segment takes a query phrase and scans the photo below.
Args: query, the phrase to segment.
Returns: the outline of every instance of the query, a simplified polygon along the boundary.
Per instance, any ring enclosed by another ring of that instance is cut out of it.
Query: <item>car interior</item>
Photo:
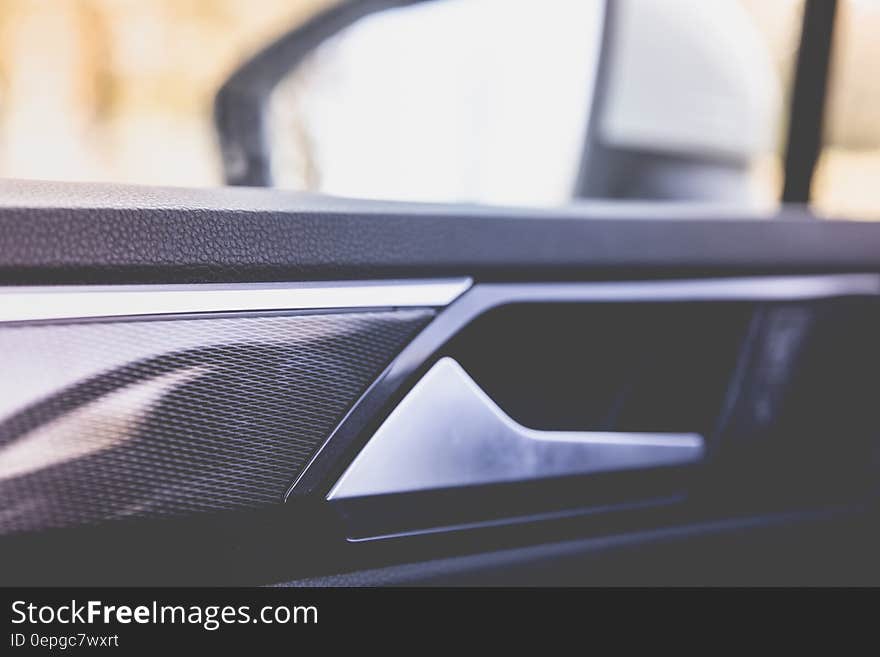
[[[790,91],[784,97],[750,67],[764,62],[759,52],[711,49],[750,42],[738,8],[708,12],[697,37],[672,17],[704,11],[681,0],[570,3],[578,24],[553,3],[518,2],[506,25],[517,34],[541,12],[557,12],[558,44],[579,56],[531,71],[529,47],[506,57],[504,29],[493,43],[480,20],[498,21],[496,0],[348,0],[332,3],[253,53],[219,85],[212,115],[225,184],[211,188],[0,179],[0,575],[5,585],[292,586],[853,585],[880,584],[880,420],[874,386],[880,363],[880,224],[845,216],[827,221],[810,203],[820,151],[836,2],[804,1]],[[763,207],[747,194],[755,151],[774,140],[784,144],[779,206]],[[276,107],[291,100],[311,150],[283,149]],[[497,130],[531,124],[533,108],[546,106],[551,127],[508,143]],[[546,79],[546,103],[512,103],[524,80]],[[284,188],[286,157],[301,153],[304,188]],[[437,71],[391,97],[375,90],[433,68]],[[517,74],[510,82],[477,62],[487,52]],[[458,91],[485,119],[457,120]],[[673,40],[690,69],[658,60]],[[456,54],[436,51],[463,25]],[[777,112],[787,117],[781,134],[764,125]],[[440,71],[449,62],[460,68],[446,80]],[[565,36],[562,25],[590,25]],[[723,26],[724,38],[702,38]],[[552,165],[542,154],[563,153]]]

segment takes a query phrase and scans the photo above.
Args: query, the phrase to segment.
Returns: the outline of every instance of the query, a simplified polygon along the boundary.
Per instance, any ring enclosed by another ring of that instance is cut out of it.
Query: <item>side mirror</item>
[[[679,0],[353,0],[336,5],[267,47],[234,73],[216,96],[215,116],[227,182],[234,185],[276,185],[346,196],[426,201],[464,201],[553,206],[584,197],[745,201],[748,197],[748,169],[753,158],[774,145],[779,95],[772,62],[736,0],[696,3]]]

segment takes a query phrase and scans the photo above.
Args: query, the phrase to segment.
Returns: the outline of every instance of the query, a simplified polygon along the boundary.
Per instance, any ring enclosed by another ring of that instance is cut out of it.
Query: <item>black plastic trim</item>
[[[376,429],[395,403],[400,400],[410,386],[427,371],[440,351],[451,339],[476,318],[499,306],[516,303],[568,303],[613,302],[630,303],[645,302],[778,301],[855,296],[877,296],[877,276],[856,276],[764,279],[753,277],[728,281],[679,281],[672,283],[651,282],[611,285],[480,284],[473,287],[446,308],[407,345],[353,406],[290,486],[285,499],[317,492],[325,494],[368,438],[371,429]]]

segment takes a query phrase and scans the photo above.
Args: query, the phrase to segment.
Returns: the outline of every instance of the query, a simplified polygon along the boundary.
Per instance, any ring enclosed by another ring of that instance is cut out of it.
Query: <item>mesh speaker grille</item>
[[[287,487],[350,407],[400,349],[434,314],[429,310],[390,311],[56,324],[0,327],[0,534],[130,517],[173,515],[254,507],[280,502]]]

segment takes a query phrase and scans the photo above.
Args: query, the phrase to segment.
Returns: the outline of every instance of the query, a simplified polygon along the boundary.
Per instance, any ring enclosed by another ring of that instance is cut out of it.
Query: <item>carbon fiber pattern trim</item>
[[[0,327],[0,530],[1,534],[104,521],[115,518],[173,515],[254,507],[279,503],[287,487],[346,412],[406,342],[432,318],[433,310],[418,310],[55,324]]]

